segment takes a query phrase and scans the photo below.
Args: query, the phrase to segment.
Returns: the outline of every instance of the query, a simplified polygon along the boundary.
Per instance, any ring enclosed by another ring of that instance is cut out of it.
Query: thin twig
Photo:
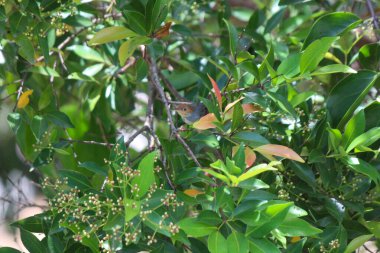
[[[170,127],[171,132],[181,144],[185,149],[189,155],[196,164],[197,166],[201,167],[201,165],[192,151],[188,145],[183,139],[180,135],[176,128],[172,117],[170,108],[168,100],[165,95],[165,93],[160,83],[159,77],[158,70],[155,60],[151,58],[147,60],[149,67],[150,71],[151,81],[155,88],[158,92],[160,96],[163,101],[167,115],[168,120]]]
[[[366,4],[369,11],[371,15],[373,20],[373,24],[376,30],[380,29],[379,28],[379,26],[376,14],[375,13],[371,0],[366,0]],[[378,38],[376,31],[375,34],[378,40],[379,40],[379,36]]]
[[[167,78],[163,75],[161,71],[158,72],[158,73],[161,79],[167,88],[170,92],[175,98],[178,101],[189,101],[186,99],[182,96],[179,93],[173,86]]]
[[[60,140],[65,141],[71,143],[77,143],[93,145],[98,145],[107,147],[108,146],[114,146],[114,144],[108,143],[99,142],[95,141],[80,140],[70,139],[62,139]]]
[[[17,94],[17,92],[13,92],[15,93],[12,93],[8,95],[3,98],[0,98],[0,102],[1,102]]]

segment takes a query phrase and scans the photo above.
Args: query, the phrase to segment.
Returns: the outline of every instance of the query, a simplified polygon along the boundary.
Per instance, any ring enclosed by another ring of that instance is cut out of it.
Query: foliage
[[[379,147],[380,131],[378,91],[380,49],[371,22],[353,6],[353,12],[341,12],[348,9],[347,1],[269,1],[253,1],[255,9],[234,7],[227,1],[137,0],[125,1],[9,1],[0,1],[0,89],[2,106],[14,107],[8,116],[8,122],[17,139],[17,144],[27,162],[41,176],[41,185],[51,207],[43,213],[11,224],[21,229],[21,240],[30,252],[212,252],[351,252],[368,240],[380,240],[380,216],[379,197],[380,169]],[[170,109],[174,101],[202,103],[209,111],[193,124],[184,128],[182,119]],[[132,145],[139,134],[146,137],[147,145]],[[0,252],[19,252],[9,248],[1,248]],[[40,241],[33,233],[41,233],[46,236]]]

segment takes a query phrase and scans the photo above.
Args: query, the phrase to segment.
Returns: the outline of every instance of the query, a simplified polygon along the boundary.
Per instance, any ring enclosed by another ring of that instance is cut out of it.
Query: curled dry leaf
[[[185,194],[191,197],[196,197],[197,195],[204,194],[204,192],[194,189],[188,189],[184,191]]]
[[[280,145],[274,144],[268,144],[260,146],[254,149],[256,151],[263,154],[264,155],[272,155],[282,157],[293,160],[303,163],[305,162],[297,153],[288,147]]]
[[[159,29],[153,34],[153,37],[159,39],[165,37],[169,35],[169,30],[172,24],[172,22],[167,22],[166,24]]]
[[[17,108],[21,109],[25,107],[29,104],[30,101],[29,97],[33,92],[33,90],[28,90],[24,92],[20,97],[17,103]]]
[[[193,124],[193,127],[200,130],[204,130],[217,127],[212,123],[216,121],[217,121],[216,117],[213,113],[209,113],[202,117],[197,121]]]

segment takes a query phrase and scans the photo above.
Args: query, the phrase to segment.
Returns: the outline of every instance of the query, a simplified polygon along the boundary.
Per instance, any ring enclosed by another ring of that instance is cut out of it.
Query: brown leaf
[[[243,112],[244,114],[248,114],[252,113],[259,112],[263,111],[262,108],[256,105],[252,104],[242,104]]]
[[[217,119],[213,113],[208,113],[210,114],[207,114],[201,118],[193,124],[193,127],[200,130],[204,130],[217,127],[212,123],[218,120]]]
[[[29,97],[33,92],[33,90],[28,90],[24,92],[20,97],[17,103],[17,108],[21,109],[25,107],[29,104],[30,101]]]
[[[153,34],[153,37],[159,39],[165,37],[169,35],[169,32],[172,22],[167,22],[166,24],[159,29]]]
[[[215,94],[218,102],[220,111],[222,111],[222,98],[220,90],[215,80],[212,78],[207,74],[209,78],[209,79],[211,82],[214,89]]]
[[[268,144],[260,146],[254,149],[256,151],[263,154],[264,155],[272,155],[282,157],[293,160],[303,163],[305,162],[298,154],[288,147],[280,145],[274,144]]]

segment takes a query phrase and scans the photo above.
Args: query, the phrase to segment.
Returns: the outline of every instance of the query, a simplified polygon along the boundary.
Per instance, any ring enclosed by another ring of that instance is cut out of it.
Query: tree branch
[[[170,127],[171,132],[181,144],[185,149],[188,154],[196,164],[197,166],[201,167],[201,165],[192,151],[188,145],[183,139],[180,135],[174,124],[168,100],[165,95],[165,93],[160,83],[159,76],[159,72],[157,66],[153,58],[147,58],[147,62],[149,66],[151,83],[153,84],[155,88],[158,92],[164,104],[165,109],[167,113],[167,116]]]

